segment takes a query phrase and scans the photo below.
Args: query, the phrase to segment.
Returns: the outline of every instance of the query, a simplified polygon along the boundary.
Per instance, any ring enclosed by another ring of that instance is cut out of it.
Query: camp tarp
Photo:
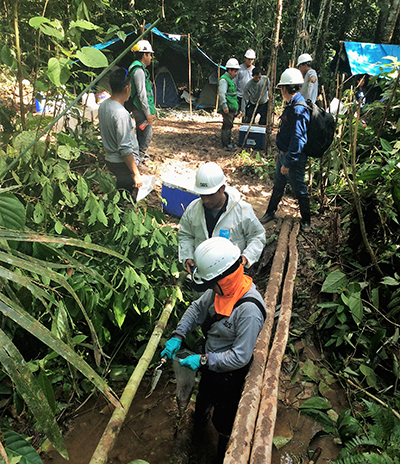
[[[350,69],[352,75],[367,74],[374,76],[381,74],[383,72],[389,72],[393,70],[395,66],[392,57],[400,63],[400,46],[389,44],[377,44],[369,43],[349,42],[345,41],[344,43],[347,57]]]
[[[211,84],[207,81],[201,92],[196,105],[196,108],[201,109],[208,109],[212,108],[214,109],[216,105],[216,99],[218,87],[216,84]]]
[[[180,99],[178,93],[174,80],[170,72],[167,67],[163,66],[158,71],[155,78],[155,85],[156,105],[162,107],[175,107],[180,103]]]

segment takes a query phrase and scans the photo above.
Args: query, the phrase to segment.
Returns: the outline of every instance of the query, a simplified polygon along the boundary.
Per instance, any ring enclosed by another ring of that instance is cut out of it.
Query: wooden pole
[[[262,330],[257,340],[254,352],[254,358],[246,380],[236,416],[228,448],[225,455],[224,464],[247,464],[250,456],[252,441],[260,403],[265,368],[266,366],[272,329],[274,322],[275,313],[283,277],[288,249],[288,245],[289,235],[292,228],[292,220],[288,215],[284,220],[279,237],[277,246],[264,299],[267,311],[267,317]]]
[[[191,52],[190,48],[191,41],[190,34],[188,34],[188,61],[189,89],[189,101],[190,115],[192,115],[192,104],[191,85]]]
[[[148,343],[146,348],[128,382],[121,397],[120,401],[124,409],[115,409],[91,459],[89,464],[106,464],[108,461],[108,457],[115,443],[124,422],[141,381],[154,355],[163,332],[176,302],[178,292],[180,292],[180,287],[187,274],[186,272],[181,272],[179,279],[174,291],[164,309]]]
[[[218,112],[219,96],[218,88],[220,76],[221,68],[220,69],[221,65],[219,62],[218,66],[217,75],[218,78],[217,83],[218,81],[217,88],[216,105],[214,113],[216,113]]]
[[[298,254],[296,241],[300,226],[298,221],[294,225],[289,238],[289,262],[282,293],[282,299],[280,313],[277,327],[275,335],[264,376],[262,396],[258,415],[250,460],[250,464],[271,464],[274,431],[277,411],[277,401],[279,382],[279,377],[282,361],[285,351],[288,338],[292,307],[294,280],[296,276],[298,259]]]

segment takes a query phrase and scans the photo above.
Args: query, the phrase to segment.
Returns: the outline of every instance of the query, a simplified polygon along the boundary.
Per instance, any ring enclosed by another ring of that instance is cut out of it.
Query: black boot
[[[217,450],[217,454],[213,462],[213,464],[223,464],[226,449],[228,444],[229,438],[229,436],[221,434],[219,434],[219,437]]]
[[[310,229],[311,214],[310,211],[310,201],[309,197],[302,197],[298,199],[301,217],[301,230],[306,231]]]
[[[230,131],[227,129],[222,129],[221,132],[221,139],[223,147],[226,147],[230,145]]]
[[[260,220],[261,223],[264,224],[274,219],[276,210],[278,205],[281,200],[283,193],[279,192],[278,193],[274,187],[268,207],[265,214],[264,215]]]

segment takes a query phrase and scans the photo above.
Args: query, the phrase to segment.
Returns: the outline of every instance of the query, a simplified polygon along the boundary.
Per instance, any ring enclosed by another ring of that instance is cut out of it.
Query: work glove
[[[161,353],[161,357],[164,358],[168,359],[172,359],[180,348],[182,343],[182,340],[176,337],[172,337],[172,338],[168,340],[165,344],[165,348],[164,349]]]
[[[188,356],[180,361],[180,365],[184,367],[190,368],[191,370],[195,371],[199,369],[201,364],[200,363],[200,355],[190,355],[192,356]]]

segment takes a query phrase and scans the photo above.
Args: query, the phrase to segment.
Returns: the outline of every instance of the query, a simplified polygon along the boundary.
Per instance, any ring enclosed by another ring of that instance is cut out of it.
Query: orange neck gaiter
[[[252,278],[244,275],[244,268],[241,264],[236,271],[219,281],[218,284],[223,292],[222,296],[215,294],[215,310],[217,314],[224,316],[230,316],[233,310],[235,304],[243,295],[249,291],[252,283]]]

